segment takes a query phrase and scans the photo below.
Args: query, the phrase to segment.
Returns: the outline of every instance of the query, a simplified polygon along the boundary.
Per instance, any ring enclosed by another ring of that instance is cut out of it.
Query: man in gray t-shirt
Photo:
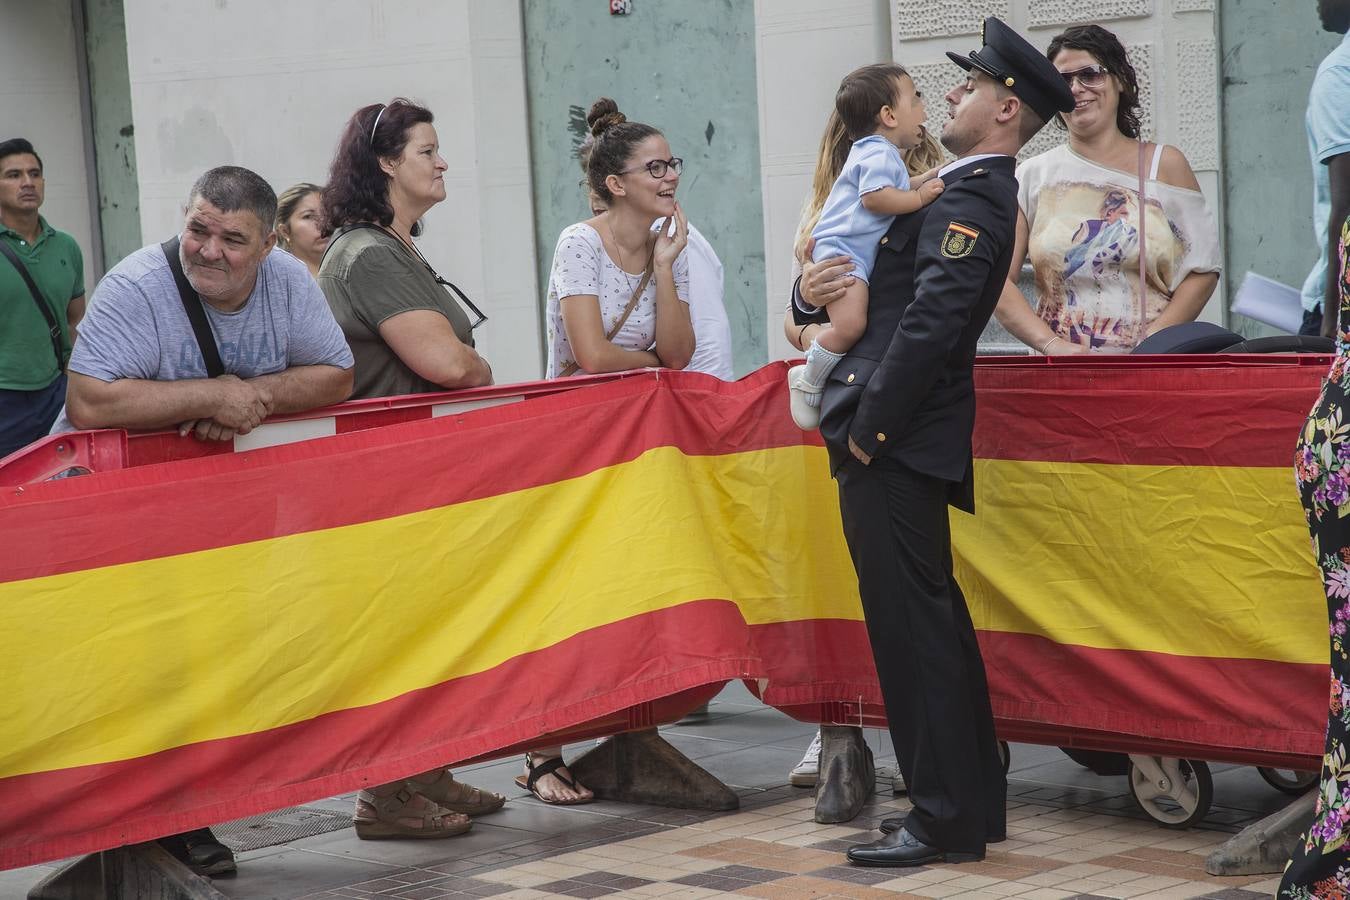
[[[200,299],[226,374],[208,379],[206,364],[181,299],[167,257],[160,245],[150,245],[127,257],[105,276],[95,291],[70,359],[66,407],[52,431],[107,427],[146,429],[176,426],[203,439],[224,440],[249,431],[268,415],[299,411],[342,401],[351,393],[353,357],[319,287],[301,262],[285,253],[272,253],[275,196],[260,176],[239,167],[219,167],[203,175],[191,192],[178,254],[185,275]]]
[[[94,293],[70,358],[66,405],[52,431],[97,428],[153,429],[174,426],[203,440],[225,440],[250,431],[270,414],[301,411],[346,400],[353,385],[353,357],[320,289],[303,264],[287,253],[273,254],[276,195],[261,177],[246,169],[229,166],[209,170],[192,188],[175,254],[190,285],[198,295],[225,373],[211,379],[163,247],[153,244],[127,257],[105,276]],[[200,876],[235,872],[234,855],[206,828],[162,838],[161,845]]]

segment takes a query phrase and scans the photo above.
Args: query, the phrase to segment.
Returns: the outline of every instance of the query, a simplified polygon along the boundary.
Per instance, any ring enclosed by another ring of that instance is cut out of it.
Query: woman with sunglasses
[[[1138,80],[1120,41],[1097,24],[1072,27],[1052,39],[1046,54],[1068,83],[1077,105],[1059,120],[1068,130],[1068,143],[1030,159],[1018,168],[1020,214],[1012,268],[995,313],[1005,328],[1038,353],[1050,355],[1081,353],[1128,353],[1147,335],[1168,326],[1195,320],[1214,291],[1221,267],[1217,228],[1190,165],[1178,149],[1141,140]],[[1029,254],[1039,303],[1034,310],[1017,285],[1017,275]],[[1140,247],[1144,254],[1144,291],[1140,291]]]
[[[491,367],[474,348],[472,329],[484,319],[459,290],[438,275],[412,240],[421,233],[423,215],[447,197],[443,175],[448,165],[441,156],[431,111],[408,101],[397,99],[360,108],[347,123],[336,153],[322,201],[325,235],[332,235],[317,278],[357,360],[353,399],[474,387],[492,383]]]
[[[447,196],[442,176],[448,165],[440,155],[431,112],[404,99],[359,108],[344,128],[322,199],[324,234],[332,236],[317,279],[355,355],[355,399],[428,392],[490,384],[492,375],[487,362],[474,350],[471,320],[412,241],[420,232],[422,215]],[[441,838],[468,832],[472,816],[493,812],[504,804],[503,796],[456,781],[447,768],[439,767],[411,778],[359,791],[352,821],[360,838]],[[458,296],[481,323],[483,318],[462,294]]]
[[[591,108],[586,120],[595,139],[588,161],[587,182],[606,209],[601,213],[564,229],[558,240],[549,281],[546,314],[549,338],[547,378],[561,377],[579,373],[615,372],[647,367],[685,368],[696,346],[688,304],[687,221],[675,197],[683,161],[673,156],[664,135],[652,126],[628,121],[612,99],[600,98]],[[665,225],[653,232],[651,225],[655,219],[665,219]]]

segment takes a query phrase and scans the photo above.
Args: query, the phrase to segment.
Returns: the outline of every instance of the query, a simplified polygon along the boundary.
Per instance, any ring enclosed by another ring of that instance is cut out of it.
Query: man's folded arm
[[[170,427],[187,420],[213,416],[220,405],[221,391],[215,379],[191,379],[175,381],[159,381],[129,378],[107,381],[70,371],[66,403],[67,418],[78,429],[117,428],[144,430]]]
[[[341,402],[349,397],[353,388],[354,368],[320,365],[294,366],[280,372],[247,379],[248,383],[267,388],[270,392],[272,400],[272,415],[299,412]]]

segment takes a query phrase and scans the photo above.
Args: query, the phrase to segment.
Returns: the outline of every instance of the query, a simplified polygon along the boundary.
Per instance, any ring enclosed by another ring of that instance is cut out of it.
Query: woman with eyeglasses
[[[593,217],[563,229],[556,246],[548,287],[546,314],[549,346],[546,377],[552,379],[582,373],[616,372],[649,367],[685,368],[694,353],[695,339],[689,307],[689,268],[687,260],[688,223],[674,198],[683,164],[660,131],[649,125],[628,121],[611,98],[597,99],[586,118],[593,140],[587,156],[587,184],[593,197]],[[561,746],[535,748],[525,753],[524,772],[514,781],[544,803],[574,806],[594,800],[593,792],[576,780],[563,762]],[[656,219],[664,220],[658,229],[651,228]]]
[[[686,250],[689,272],[689,292],[687,297],[695,341],[694,353],[684,370],[709,374],[722,380],[734,380],[733,346],[730,323],[725,304],[724,267],[713,246],[692,223],[687,223],[688,241]],[[577,157],[583,176],[579,185],[587,197],[592,214],[599,217],[607,206],[591,186],[587,175],[590,155],[596,138],[588,133],[577,150]],[[667,221],[658,218],[652,225],[654,231]]]
[[[1074,111],[1059,118],[1068,131],[1068,143],[1034,157],[1018,167],[1020,213],[1012,268],[995,314],[1006,329],[1040,354],[1127,353],[1149,334],[1171,325],[1195,320],[1214,291],[1221,267],[1217,227],[1189,163],[1178,148],[1144,141],[1140,133],[1139,88],[1136,73],[1116,35],[1096,25],[1074,26],[1053,38],[1046,53],[1069,86],[1076,101]],[[1034,310],[1017,285],[1018,274],[1029,255],[1039,304]],[[1140,247],[1144,257],[1141,293]]]
[[[586,120],[595,139],[588,161],[587,183],[606,208],[601,213],[564,229],[557,242],[548,287],[546,315],[549,339],[547,378],[563,377],[579,373],[615,372],[647,367],[685,368],[696,346],[688,304],[687,221],[675,198],[683,163],[657,128],[628,120],[612,99],[600,98],[591,108]],[[650,227],[655,219],[666,219],[665,226],[654,231]]]
[[[414,244],[424,213],[447,197],[442,175],[448,166],[440,154],[431,111],[408,101],[399,99],[358,109],[344,128],[322,199],[325,234],[332,235],[317,278],[355,356],[355,399],[428,392],[490,384],[491,367],[474,349],[470,317]],[[360,838],[442,838],[470,830],[470,818],[501,808],[505,797],[455,780],[448,769],[439,767],[409,778],[359,791],[352,821]],[[484,319],[466,298],[458,296],[480,322]]]
[[[443,177],[447,165],[441,154],[431,111],[401,98],[360,108],[348,122],[341,137],[322,200],[325,235],[332,235],[317,278],[356,358],[354,399],[430,392],[491,384],[493,372],[485,359],[474,348],[472,330],[485,319],[468,299],[434,270],[413,241],[421,232],[423,215],[447,197]]]

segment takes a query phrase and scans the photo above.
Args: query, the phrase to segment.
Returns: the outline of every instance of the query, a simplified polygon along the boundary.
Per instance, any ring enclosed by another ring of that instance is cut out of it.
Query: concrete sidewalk
[[[785,786],[787,772],[800,758],[815,729],[762,706],[737,682],[713,700],[707,721],[663,729],[668,740],[741,794],[740,812],[712,814],[602,802],[571,808],[546,807],[513,785],[522,763],[516,758],[457,770],[461,780],[505,793],[510,799],[503,811],[478,819],[469,835],[438,841],[360,841],[349,827],[239,854],[239,874],[214,882],[228,897],[268,900],[363,898],[418,900],[457,897],[545,898],[745,896],[767,898],[1023,897],[1028,898],[1160,897],[1257,898],[1272,895],[1277,877],[1211,878],[1203,872],[1204,856],[1238,829],[1288,802],[1248,767],[1213,765],[1215,804],[1200,828],[1177,832],[1154,824],[1135,808],[1123,777],[1097,777],[1052,748],[1014,744],[1009,779],[1009,838],[980,863],[905,870],[860,869],[848,865],[841,852],[847,845],[878,836],[869,830],[883,816],[908,807],[884,786],[857,820],[838,827],[813,823],[811,791]],[[0,872],[0,898],[21,898],[49,867]],[[869,730],[866,734],[881,765],[894,765],[887,735]],[[306,805],[347,817],[352,807],[350,795]]]

